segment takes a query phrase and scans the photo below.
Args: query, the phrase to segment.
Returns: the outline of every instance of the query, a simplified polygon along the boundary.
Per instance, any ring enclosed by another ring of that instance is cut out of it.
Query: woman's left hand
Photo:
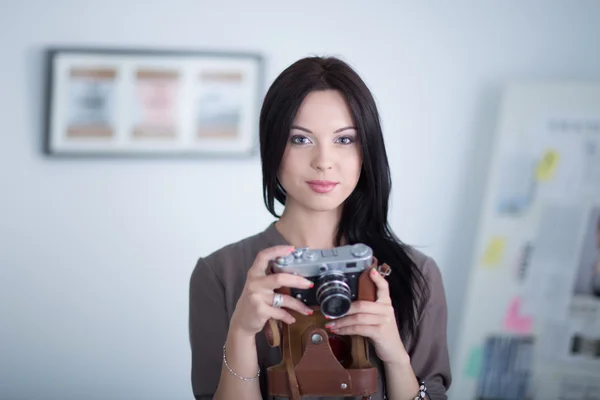
[[[359,335],[370,338],[380,359],[385,363],[393,364],[406,362],[408,355],[401,340],[389,292],[389,286],[387,281],[376,269],[372,269],[369,275],[377,287],[377,298],[375,302],[361,300],[353,302],[346,316],[327,323],[326,328],[339,335]]]

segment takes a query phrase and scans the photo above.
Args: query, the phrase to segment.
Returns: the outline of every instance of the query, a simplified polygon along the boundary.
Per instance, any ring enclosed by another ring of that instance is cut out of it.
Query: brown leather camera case
[[[350,359],[341,362],[336,358],[329,342],[330,335],[324,325],[329,321],[321,312],[319,306],[313,306],[313,314],[307,316],[288,309],[297,322],[290,325],[271,319],[265,324],[264,333],[271,347],[281,347],[282,359],[280,363],[267,369],[270,395],[291,398],[291,400],[299,400],[301,396],[361,396],[365,399],[369,399],[371,395],[377,392],[377,369],[369,361],[367,338],[357,335],[345,336],[350,346]],[[371,267],[360,274],[358,285],[358,300],[376,301],[376,287],[369,275],[372,268],[377,267],[378,261],[374,256]],[[383,264],[378,269],[381,274],[385,275],[389,274],[389,265]],[[284,294],[290,295],[290,288],[282,288],[275,291]],[[273,273],[270,266],[267,273]]]

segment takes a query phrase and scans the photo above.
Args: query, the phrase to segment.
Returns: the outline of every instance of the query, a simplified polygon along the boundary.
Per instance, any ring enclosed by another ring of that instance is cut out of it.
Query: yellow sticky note
[[[485,266],[495,266],[499,264],[502,259],[505,247],[505,242],[504,238],[500,237],[493,237],[490,241],[483,255],[482,264]]]
[[[560,156],[558,152],[554,150],[548,150],[544,155],[540,162],[538,163],[536,171],[536,179],[539,181],[548,181],[552,179],[555,173],[559,160]]]

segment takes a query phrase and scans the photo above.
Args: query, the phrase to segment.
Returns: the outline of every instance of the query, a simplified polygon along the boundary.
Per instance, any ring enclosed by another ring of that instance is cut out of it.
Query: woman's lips
[[[307,183],[311,189],[315,192],[320,193],[327,193],[333,190],[338,183],[337,182],[320,180],[314,180],[312,181],[307,181]]]

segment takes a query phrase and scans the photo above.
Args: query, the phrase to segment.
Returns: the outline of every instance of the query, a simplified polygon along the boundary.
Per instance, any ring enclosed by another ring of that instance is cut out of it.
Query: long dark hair
[[[348,64],[336,58],[308,57],[295,62],[277,77],[266,94],[261,111],[259,124],[263,182],[263,196],[266,207],[273,216],[279,218],[275,210],[275,199],[285,206],[286,194],[284,189],[279,183],[277,175],[285,148],[289,138],[290,129],[299,108],[306,95],[313,91],[326,90],[337,90],[344,96],[350,109],[357,132],[363,159],[361,174],[357,186],[344,203],[336,238],[336,245],[340,245],[343,237],[350,243],[362,242],[370,246],[380,263],[387,263],[392,269],[392,274],[388,276],[391,297],[401,334],[405,338],[414,333],[418,320],[418,308],[428,296],[428,288],[422,273],[408,255],[408,246],[402,243],[392,231],[388,223],[388,206],[391,189],[391,176],[378,113],[374,98],[364,82]]]

